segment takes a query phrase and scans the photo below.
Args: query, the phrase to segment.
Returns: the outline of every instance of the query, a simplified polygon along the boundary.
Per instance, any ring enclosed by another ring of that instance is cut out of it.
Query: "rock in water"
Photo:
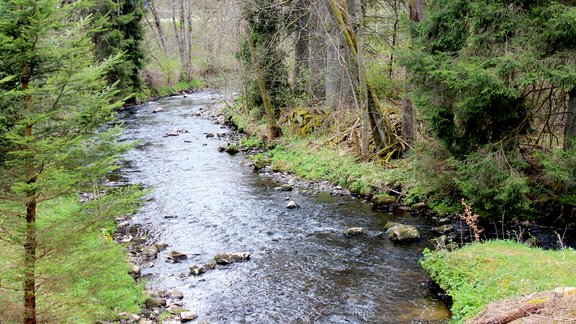
[[[223,265],[232,264],[230,263],[240,262],[248,260],[251,256],[251,252],[241,252],[239,253],[224,253],[218,254],[214,257],[214,261],[218,264]]]
[[[187,259],[188,258],[186,254],[173,250],[175,251],[171,251],[168,256],[168,260],[172,261],[175,263],[180,262]]]
[[[348,228],[348,229],[344,231],[344,235],[350,237],[366,234],[366,232],[364,228],[360,227],[351,227],[353,228]]]
[[[372,202],[376,205],[374,206],[385,206],[390,205],[396,203],[396,198],[387,194],[380,194],[375,196],[372,198]]]
[[[300,207],[293,201],[289,201],[286,207],[286,208],[290,209],[294,209]]]
[[[206,264],[202,265],[195,265],[189,268],[190,270],[190,274],[197,276],[202,274],[208,271],[208,270],[212,270],[215,269],[216,265],[216,263],[215,261],[211,261]]]
[[[178,128],[174,130],[165,134],[165,137],[174,136],[178,136],[185,133],[188,133],[188,131],[182,128]]]
[[[415,227],[410,225],[397,224],[388,229],[389,239],[395,242],[405,242],[416,241],[420,239],[420,234]]]
[[[152,111],[154,113],[166,112],[165,111],[165,109],[161,107],[159,108],[157,108]]]
[[[231,145],[229,146],[225,149],[226,153],[231,154],[229,155],[233,155],[239,153],[239,149],[234,145]]]
[[[449,224],[444,224],[446,225],[442,225],[431,229],[441,234],[445,234],[451,232],[454,228],[454,226]]]
[[[182,312],[180,315],[182,322],[192,321],[193,320],[197,318],[199,316],[195,313],[197,312],[189,311],[184,311],[186,312]]]
[[[191,274],[195,276],[201,275],[207,271],[206,267],[203,265],[195,265],[189,268]]]
[[[179,300],[184,298],[184,294],[180,291],[176,290],[173,290],[168,293],[168,294],[171,299]]]
[[[144,259],[151,260],[156,258],[157,256],[158,251],[155,245],[152,246],[148,246],[143,248],[142,253]]]

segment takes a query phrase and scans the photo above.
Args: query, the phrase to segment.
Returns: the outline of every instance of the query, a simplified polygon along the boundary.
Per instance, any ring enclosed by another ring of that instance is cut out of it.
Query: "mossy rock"
[[[229,154],[232,155],[239,153],[239,151],[238,147],[234,145],[231,145],[227,147],[225,151]]]
[[[372,200],[373,203],[378,206],[389,205],[396,203],[396,198],[387,194],[378,194],[373,197]]]
[[[393,226],[388,230],[389,235],[389,239],[395,242],[407,242],[416,241],[420,240],[420,234],[418,230],[414,226],[401,224],[397,224]]]

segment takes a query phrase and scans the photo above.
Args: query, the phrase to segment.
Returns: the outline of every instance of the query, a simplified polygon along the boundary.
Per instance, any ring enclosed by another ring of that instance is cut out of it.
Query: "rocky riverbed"
[[[126,156],[125,167],[120,173],[119,182],[139,184],[152,189],[143,208],[129,219],[118,221],[125,224],[125,232],[119,231],[119,239],[132,241],[133,274],[147,279],[150,297],[143,315],[124,314],[127,321],[147,323],[164,319],[164,323],[185,321],[229,323],[243,322],[264,323],[302,322],[347,323],[443,322],[449,315],[446,307],[429,293],[426,275],[417,263],[426,238],[431,237],[430,224],[401,210],[375,211],[365,200],[353,197],[343,188],[320,182],[312,183],[267,170],[255,173],[243,154],[218,153],[218,147],[227,147],[236,135],[228,130],[224,116],[214,115],[214,121],[203,117],[222,101],[215,93],[204,92],[185,97],[181,96],[162,99],[127,111],[123,119],[127,129],[125,140],[139,140],[138,147]],[[389,239],[386,226],[391,222],[412,226],[423,238],[399,244]]]

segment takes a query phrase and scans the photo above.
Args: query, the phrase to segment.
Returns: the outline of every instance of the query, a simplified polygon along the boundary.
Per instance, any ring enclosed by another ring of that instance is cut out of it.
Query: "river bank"
[[[429,229],[437,234],[430,242],[431,247],[437,249],[437,255],[472,242],[475,237],[463,218],[458,215],[448,213],[440,215],[431,210],[422,202],[418,202],[410,192],[416,181],[411,174],[413,168],[410,160],[394,161],[385,165],[359,162],[353,157],[329,143],[330,136],[319,137],[311,136],[305,137],[290,135],[276,141],[271,145],[265,143],[265,127],[255,125],[244,115],[234,110],[227,110],[227,120],[249,136],[237,144],[251,156],[255,170],[287,183],[304,180],[303,188],[313,190],[324,190],[334,195],[351,194],[372,204],[373,208],[393,212],[397,210],[411,211],[432,221],[434,225]],[[552,278],[544,284],[525,276],[519,278],[502,276],[500,280],[528,282],[528,289],[519,290],[508,286],[488,286],[499,293],[492,295],[486,295],[484,290],[462,288],[458,294],[454,292],[454,287],[446,284],[451,276],[462,271],[469,271],[471,265],[467,262],[456,263],[428,262],[426,269],[443,290],[453,297],[455,304],[451,305],[458,315],[455,319],[460,320],[473,316],[490,302],[507,297],[518,296],[573,283]],[[527,255],[547,255],[556,253],[535,249],[531,250],[525,246],[539,246],[549,249],[563,249],[576,246],[576,232],[567,225],[563,228],[528,221],[504,222],[491,221],[482,223],[486,228],[483,234],[484,239],[503,239],[512,240],[518,244],[506,245],[510,249],[516,249],[523,259]],[[527,270],[534,266],[560,273],[566,269],[556,267],[555,263],[546,263],[552,258],[547,258],[540,264],[526,265]],[[519,273],[513,267],[518,263],[514,258],[509,258],[508,267],[501,264],[502,269],[513,274]],[[465,306],[468,299],[461,296],[475,296],[489,302]],[[480,245],[477,249],[489,255],[493,245]],[[474,310],[461,316],[461,307]],[[443,268],[451,271],[444,271],[445,276],[436,276]],[[223,112],[210,112],[223,119]],[[428,257],[434,253],[428,252]]]
[[[147,280],[149,289],[161,292],[180,292],[183,296],[179,300],[160,293],[158,306],[152,305],[155,320],[178,315],[170,313],[170,308],[181,307],[196,313],[200,321],[231,322],[235,321],[276,322],[307,320],[334,322],[392,323],[413,320],[438,320],[447,316],[447,309],[428,292],[426,275],[417,263],[425,241],[398,245],[382,236],[386,224],[392,221],[425,229],[420,233],[425,237],[432,235],[420,219],[405,213],[392,213],[373,210],[370,205],[351,195],[334,195],[309,191],[294,185],[291,191],[277,190],[282,184],[267,176],[255,173],[243,154],[230,155],[217,150],[230,142],[230,136],[234,137],[221,122],[223,116],[216,115],[212,121],[200,117],[219,101],[216,94],[198,93],[188,97],[176,96],[142,106],[123,119],[128,134],[125,140],[137,140],[141,143],[126,157],[125,166],[120,175],[128,182],[154,188],[141,210],[129,221],[134,226],[141,226],[151,229],[141,250],[134,253],[135,257],[156,256],[141,263],[141,276]],[[216,257],[220,253],[250,252],[250,258],[243,262],[219,266]],[[348,235],[347,229],[363,227],[366,234]],[[299,208],[287,208],[292,200]],[[186,255],[181,260],[174,252]]]

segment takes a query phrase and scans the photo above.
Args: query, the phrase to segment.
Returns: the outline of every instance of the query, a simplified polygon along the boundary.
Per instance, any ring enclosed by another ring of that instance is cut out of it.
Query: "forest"
[[[222,119],[242,138],[227,146],[246,153],[253,167],[292,175],[310,182],[325,181],[380,210],[408,210],[436,225],[465,223],[463,231],[432,238],[419,251],[420,265],[451,299],[452,321],[460,322],[474,318],[491,302],[576,285],[570,270],[576,262],[576,0],[216,0],[97,0],[0,0],[0,271],[0,322],[51,323],[139,322],[125,314],[142,314],[150,299],[145,280],[134,280],[130,242],[119,242],[119,223],[129,222],[148,200],[154,185],[111,185],[111,179],[125,167],[126,154],[143,146],[137,141],[127,141],[120,113],[170,97],[186,97],[208,89],[222,97]],[[546,250],[525,247],[527,242],[536,242],[529,229],[545,228],[554,233],[552,243],[543,243]],[[574,293],[565,293],[572,306],[561,310],[564,319],[575,320]],[[520,275],[514,278],[493,271],[496,267]],[[503,323],[525,316],[505,313]],[[543,306],[530,311],[535,313],[551,307],[547,296]],[[467,277],[470,269],[478,270],[478,278]],[[164,312],[149,320],[162,322]],[[535,267],[546,271],[529,273]]]

